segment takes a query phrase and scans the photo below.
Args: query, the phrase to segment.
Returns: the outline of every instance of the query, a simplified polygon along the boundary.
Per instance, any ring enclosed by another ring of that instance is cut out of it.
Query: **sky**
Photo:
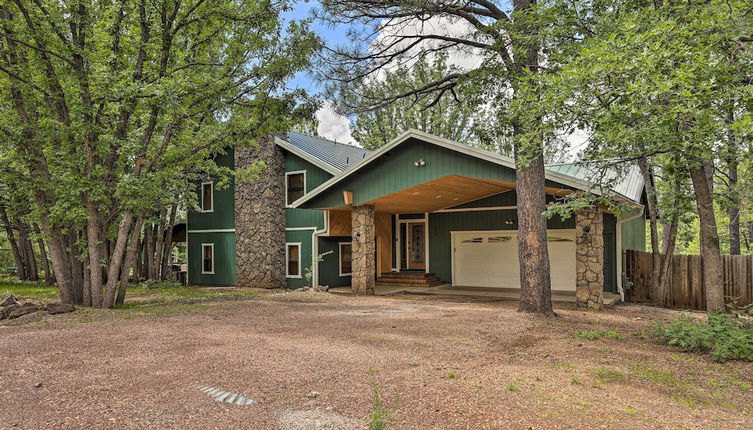
[[[317,132],[322,137],[344,143],[356,144],[352,137],[348,118],[336,113],[330,100],[325,100],[320,108],[316,113],[316,117],[319,123]],[[344,28],[333,28],[320,22],[315,21],[312,25],[313,29],[325,43],[332,47],[347,43]],[[310,74],[305,72],[296,74],[289,84],[289,87],[304,89],[310,94],[320,93],[324,90],[323,83]],[[317,1],[297,3],[292,11],[284,14],[284,20],[299,20],[309,18],[313,8],[317,6]]]
[[[344,143],[357,144],[351,135],[349,119],[339,114],[334,110],[331,100],[324,100],[322,106],[316,113],[318,124],[317,132],[322,137]],[[345,27],[333,27],[322,22],[314,21],[311,27],[328,46],[336,46],[348,43]],[[289,83],[290,88],[300,88],[305,90],[310,94],[321,94],[325,86],[309,73],[298,73]],[[456,23],[441,19],[437,20],[433,19],[422,25],[431,27],[431,33],[457,34],[462,33],[466,24],[462,22]],[[313,9],[319,5],[317,0],[299,2],[295,4],[293,10],[284,14],[283,19],[288,20],[300,20],[310,17]],[[464,68],[472,68],[480,64],[480,56],[476,56],[458,52],[449,52],[448,63]],[[575,158],[578,151],[583,150],[588,139],[583,131],[577,131],[568,137],[570,148],[567,155],[562,158],[568,159]],[[411,27],[402,30],[414,34],[422,32],[420,27]],[[391,36],[383,32],[376,36],[385,38]]]

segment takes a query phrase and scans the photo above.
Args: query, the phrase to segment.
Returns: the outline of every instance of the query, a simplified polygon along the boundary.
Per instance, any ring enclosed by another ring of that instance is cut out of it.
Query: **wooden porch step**
[[[382,274],[377,279],[376,284],[382,286],[409,287],[431,287],[444,284],[443,283],[440,278],[432,273],[397,272],[388,272]]]

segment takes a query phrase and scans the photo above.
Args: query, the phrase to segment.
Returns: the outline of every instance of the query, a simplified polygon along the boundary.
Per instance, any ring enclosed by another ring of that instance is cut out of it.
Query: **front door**
[[[407,250],[408,270],[425,270],[426,266],[425,261],[425,224],[422,222],[417,222],[415,223],[408,223],[407,239]]]

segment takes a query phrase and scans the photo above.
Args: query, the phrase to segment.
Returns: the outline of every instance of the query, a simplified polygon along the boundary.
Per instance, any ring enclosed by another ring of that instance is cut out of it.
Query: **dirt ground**
[[[627,304],[601,313],[580,311],[565,305],[555,306],[560,317],[545,319],[517,314],[515,302],[490,302],[414,296],[364,298],[303,293],[280,293],[229,301],[203,303],[173,312],[136,315],[122,310],[86,310],[64,315],[49,316],[26,324],[0,328],[0,428],[271,429],[365,428],[375,412],[374,395],[382,397],[384,411],[392,411],[390,429],[443,429],[668,428],[753,429],[753,363],[715,363],[706,356],[685,353],[656,343],[649,335],[653,320],[672,318],[677,312]],[[198,387],[216,387],[256,400],[256,404],[241,406],[215,402]],[[597,329],[617,332],[625,338],[586,340],[574,334]]]

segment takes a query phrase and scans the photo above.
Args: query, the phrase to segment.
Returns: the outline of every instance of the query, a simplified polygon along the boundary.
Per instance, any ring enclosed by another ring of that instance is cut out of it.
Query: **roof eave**
[[[275,135],[274,139],[275,143],[282,148],[311,163],[331,174],[336,176],[340,174],[342,170],[325,162],[322,160],[300,149],[279,137]]]

